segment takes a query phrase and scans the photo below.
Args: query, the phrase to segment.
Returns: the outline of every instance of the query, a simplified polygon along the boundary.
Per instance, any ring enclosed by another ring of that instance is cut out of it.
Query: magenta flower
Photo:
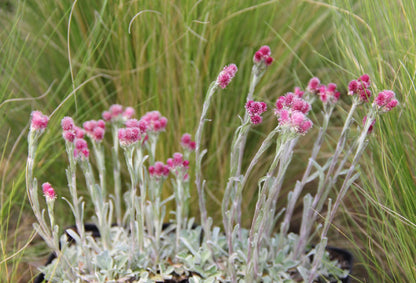
[[[249,115],[251,123],[255,125],[256,125],[262,122],[262,119],[261,114],[265,112],[267,110],[267,106],[266,103],[262,102],[257,102],[250,100],[245,105],[246,110]]]
[[[178,178],[182,179],[182,181],[188,181],[188,177],[189,161],[183,159],[183,155],[180,153],[174,153],[173,158],[169,158],[166,163],[170,171],[171,172]]]
[[[87,159],[89,156],[89,151],[87,142],[83,139],[75,139],[74,143],[75,145],[74,153],[74,157],[77,159]]]
[[[51,183],[45,182],[47,183],[43,183],[42,186],[43,193],[47,200],[53,200],[57,197],[55,192],[53,188],[50,184]]]
[[[140,120],[134,119],[130,119],[125,122],[126,129],[127,128],[133,128],[131,127],[139,128],[142,134],[146,132],[148,128],[148,122],[142,119]]]
[[[253,61],[256,64],[260,64],[264,62],[265,65],[267,66],[271,65],[274,60],[270,55],[271,55],[271,52],[270,47],[265,45],[266,46],[263,46],[254,54]]]
[[[135,112],[134,108],[130,107],[127,107],[122,114],[123,117],[127,119],[131,119],[134,116]]]
[[[238,70],[237,66],[235,64],[231,64],[229,65],[224,67],[224,68],[220,73],[218,76],[217,80],[217,84],[223,89],[225,89],[231,81],[232,79],[235,75]]]
[[[111,121],[112,115],[110,111],[104,111],[102,114],[102,119],[103,117],[104,121],[108,122]]]
[[[313,77],[309,82],[307,87],[307,91],[313,93],[317,94],[320,88],[320,82],[319,78],[315,77]]]
[[[336,84],[332,83],[329,83],[328,86],[322,85],[319,87],[319,91],[318,94],[321,100],[324,104],[335,104],[338,100],[340,96],[340,92],[339,92],[335,89],[337,88]]]
[[[91,120],[83,123],[83,126],[87,134],[92,140],[96,142],[100,142],[103,140],[105,132],[105,122],[102,120],[94,121],[96,120]]]
[[[120,144],[122,147],[126,147],[134,144],[138,142],[141,138],[140,129],[138,128],[123,128],[118,130],[118,136]]]
[[[160,112],[158,111],[150,111],[152,112],[148,112],[139,120],[143,121],[140,123],[142,123],[140,128],[144,128],[145,124],[146,125],[146,129],[145,130],[150,133],[158,133],[165,130],[168,121],[166,117],[161,116]],[[146,124],[143,123],[144,120]]]
[[[109,111],[111,113],[112,117],[113,118],[118,116],[122,114],[123,113],[123,109],[122,105],[116,104],[114,104],[110,106]]]
[[[279,97],[276,102],[275,114],[278,118],[279,126],[292,132],[300,134],[306,134],[313,125],[312,121],[305,115],[310,111],[311,107],[309,103],[293,94],[294,93],[289,93],[284,96]]]
[[[286,109],[294,111],[299,111],[305,114],[306,114],[310,111],[311,107],[311,105],[303,99],[299,97],[292,93],[288,93],[284,96],[282,96],[277,99],[276,104],[275,114],[278,115],[278,114],[281,110]]]
[[[182,136],[181,141],[181,146],[186,150],[190,152],[194,151],[196,147],[196,142],[191,140],[191,135],[187,133],[186,133]]]
[[[150,177],[152,177],[158,179],[167,178],[167,175],[168,177],[170,171],[168,166],[166,165],[162,162],[156,162],[153,166],[149,166],[149,169],[148,169]]]
[[[61,122],[61,126],[64,131],[68,131],[73,129],[74,126],[74,122],[72,118],[70,117],[64,117]]]
[[[348,95],[352,95],[357,94],[359,99],[360,103],[368,102],[370,97],[371,97],[371,91],[369,90],[370,84],[370,79],[368,75],[364,74],[356,80],[351,81],[348,86]]]
[[[73,143],[75,139],[76,136],[74,131],[72,130],[65,130],[67,131],[63,131],[63,138],[67,141]]]
[[[31,130],[37,131],[41,131],[45,130],[48,124],[49,118],[48,116],[42,114],[42,112],[38,111],[33,111],[31,114]]]
[[[377,97],[375,99],[373,104],[375,104],[381,112],[388,112],[390,111],[398,105],[398,101],[395,97],[395,93],[393,91],[389,90],[383,90],[382,92],[378,93]]]

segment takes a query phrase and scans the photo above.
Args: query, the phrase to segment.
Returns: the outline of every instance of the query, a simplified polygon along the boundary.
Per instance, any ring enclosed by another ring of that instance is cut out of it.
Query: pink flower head
[[[294,92],[294,93],[297,97],[302,98],[304,94],[304,91],[300,91],[302,90],[298,87],[295,87]]]
[[[282,96],[277,99],[276,103],[275,114],[278,115],[280,111],[284,109],[294,111],[299,111],[305,114],[306,114],[310,111],[311,107],[311,106],[308,102],[292,93],[288,93],[284,96]]]
[[[319,78],[315,77],[313,77],[309,82],[307,87],[307,91],[315,94],[319,91],[320,87],[320,82]]]
[[[85,134],[85,132],[82,128],[75,126],[74,129],[75,134],[76,138],[80,139],[84,138]]]
[[[114,104],[110,106],[109,111],[111,113],[112,117],[115,117],[122,114],[123,112],[123,107],[121,105],[117,104]]]
[[[312,121],[308,118],[307,119],[306,115],[299,111],[293,111],[290,120],[290,130],[297,133],[302,134],[306,134],[312,126],[313,125]]]
[[[246,103],[245,107],[248,114],[249,114],[251,123],[255,125],[259,124],[263,121],[262,120],[261,114],[265,112],[267,110],[267,106],[266,103],[262,102],[258,102],[250,100]]]
[[[63,138],[67,141],[72,143],[73,142],[74,142],[76,136],[74,131],[72,130],[65,130],[67,131],[63,131]]]
[[[120,144],[122,147],[126,147],[136,143],[140,140],[141,137],[140,130],[139,128],[123,128],[118,130],[118,136]]]
[[[96,127],[93,131],[92,136],[94,140],[95,141],[97,142],[101,142],[103,140],[105,131],[104,129],[100,127]]]
[[[83,127],[87,133],[88,134],[92,133],[95,127],[96,129],[97,125],[97,121],[93,120],[89,120],[91,121],[87,121],[83,123]]]
[[[393,91],[389,90],[383,90],[382,92],[378,93],[377,97],[375,99],[373,104],[375,104],[381,112],[388,112],[394,108],[398,105],[398,101],[395,97],[395,93]]]
[[[99,127],[103,129],[104,131],[106,127],[105,126],[105,121],[100,119],[100,120],[97,121],[97,127]]]
[[[75,143],[74,141],[75,146],[74,153],[74,157],[77,159],[87,159],[89,156],[89,151],[87,142],[83,139],[75,139]]]
[[[369,125],[368,134],[369,134],[373,131],[373,127],[376,121],[375,118],[371,123],[370,127]],[[365,126],[367,120],[367,116],[364,116],[362,123],[363,123],[363,126]]]
[[[195,150],[196,146],[196,142],[191,140],[191,135],[188,133],[186,133],[182,136],[181,141],[181,146],[186,150],[191,152]]]
[[[348,86],[348,95],[352,95],[357,94],[359,99],[360,103],[368,102],[370,97],[371,97],[371,91],[369,90],[370,84],[370,80],[369,75],[365,74],[361,76],[356,80],[351,81]]]
[[[217,84],[223,89],[225,89],[231,81],[235,75],[238,69],[236,65],[235,64],[231,64],[229,65],[224,67],[224,68],[220,73],[218,76],[217,80]]]
[[[74,126],[74,122],[72,118],[70,117],[64,117],[61,122],[61,126],[64,131],[68,131],[73,129]]]
[[[174,153],[173,158],[169,158],[166,163],[169,169],[177,178],[181,178],[184,182],[188,180],[188,177],[189,161],[183,159],[183,155],[180,153]]]
[[[130,119],[134,116],[135,112],[134,108],[130,107],[127,107],[124,111],[122,115],[124,118],[129,119]]]
[[[153,166],[149,166],[149,169],[148,169],[150,177],[156,178],[157,179],[166,178],[169,174],[170,171],[168,166],[163,163],[158,161]]]
[[[324,104],[335,104],[338,100],[340,96],[340,93],[335,89],[337,88],[336,84],[332,83],[329,83],[328,86],[322,85],[319,87],[319,91],[318,94],[321,100]]]
[[[53,188],[50,184],[51,183],[45,182],[47,183],[43,183],[42,186],[43,193],[46,198],[48,201],[53,200],[56,198],[56,194]]]
[[[270,55],[271,55],[271,52],[270,47],[265,45],[265,46],[260,47],[260,49],[254,54],[253,61],[256,64],[260,64],[264,62],[265,65],[267,66],[271,65],[274,60]]]
[[[161,116],[160,112],[158,111],[150,111],[152,112],[147,112],[140,120],[142,121],[140,127],[140,129],[145,129],[143,130],[149,132],[154,133],[158,133],[165,130],[168,121],[166,117]]]
[[[48,124],[49,118],[48,116],[42,114],[42,112],[38,111],[33,111],[31,114],[31,130],[37,131],[41,131],[45,130]]]
[[[103,120],[107,122],[111,121],[112,115],[110,111],[104,111],[102,114],[102,116]]]
[[[91,120],[83,123],[83,126],[87,134],[92,140],[96,142],[100,142],[103,140],[105,131],[105,122],[102,120],[97,121],[93,120]]]

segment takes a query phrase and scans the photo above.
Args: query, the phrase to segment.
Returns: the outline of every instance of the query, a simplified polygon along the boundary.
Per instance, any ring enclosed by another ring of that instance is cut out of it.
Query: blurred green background
[[[256,90],[255,99],[267,101],[270,109],[277,98],[297,86],[304,88],[311,76],[318,76],[323,83],[335,82],[342,92],[342,101],[330,130],[331,137],[338,133],[350,99],[346,94],[347,82],[367,72],[373,80],[374,90],[393,89],[401,102],[400,108],[378,120],[367,152],[361,163],[362,178],[351,189],[330,236],[330,244],[350,249],[355,256],[354,277],[355,282],[416,282],[416,248],[414,238],[416,226],[415,153],[416,113],[415,102],[416,50],[415,43],[416,9],[413,0],[325,1],[300,0],[262,1],[189,1],[124,1],[120,0],[84,1],[6,1],[0,0],[0,214],[1,282],[26,282],[33,277],[49,252],[32,230],[33,216],[25,196],[24,173],[27,145],[26,138],[31,110],[40,110],[51,117],[47,132],[42,137],[36,161],[36,175],[40,182],[50,181],[62,196],[66,194],[65,168],[67,164],[59,124],[63,116],[73,116],[77,123],[97,118],[113,103],[135,107],[138,117],[151,110],[158,110],[170,120],[158,150],[158,159],[164,160],[180,149],[179,142],[182,133],[195,133],[205,92],[225,64],[235,63],[240,69],[229,87],[215,96],[209,115],[212,119],[206,129],[204,142],[209,154],[204,161],[204,175],[207,180],[207,200],[210,214],[220,226],[220,202],[228,172],[228,152],[234,130],[239,123],[238,115],[243,115],[253,54],[262,44],[270,45],[275,62],[269,68]],[[301,139],[286,179],[287,191],[302,172],[317,130],[317,125],[312,132]],[[265,134],[276,125],[270,112],[265,118],[266,123],[251,132],[247,145],[247,156],[252,156]],[[257,189],[254,181],[245,193],[243,205],[248,213],[243,225],[249,226]],[[63,200],[57,200],[56,207],[58,222],[65,227],[74,222]],[[261,177],[271,156],[261,161],[253,175]],[[320,112],[315,110],[314,121],[319,126]],[[301,204],[293,221],[301,219]],[[195,208],[192,215],[198,217],[199,210]],[[298,224],[293,222],[294,232]]]

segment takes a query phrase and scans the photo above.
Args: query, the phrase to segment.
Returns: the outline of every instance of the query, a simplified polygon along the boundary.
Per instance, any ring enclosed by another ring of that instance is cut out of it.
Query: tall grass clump
[[[416,255],[416,245],[414,239],[416,231],[416,189],[415,178],[416,158],[415,160],[416,132],[415,120],[416,114],[416,89],[414,84],[416,73],[416,50],[415,39],[416,13],[414,1],[407,0],[393,1],[381,1],[337,1],[337,6],[328,6],[334,13],[337,49],[340,51],[336,61],[353,74],[345,73],[352,77],[364,71],[370,74],[380,90],[394,88],[402,104],[399,111],[385,119],[376,122],[375,129],[376,137],[371,143],[376,149],[366,155],[362,164],[362,182],[355,186],[355,201],[349,204],[346,220],[350,231],[345,231],[363,252],[360,257],[367,274],[369,282],[416,282],[416,270],[414,266]]]
[[[166,140],[178,140],[183,132],[195,129],[202,107],[204,89],[211,77],[219,71],[216,66],[221,66],[230,61],[236,62],[242,69],[235,88],[215,103],[217,108],[210,110],[209,116],[222,117],[212,121],[206,128],[207,139],[203,143],[213,155],[201,164],[213,169],[204,172],[206,178],[213,181],[207,184],[208,206],[212,211],[219,211],[218,195],[223,194],[214,188],[223,187],[229,164],[220,151],[228,147],[236,124],[235,113],[241,113],[240,105],[245,102],[245,96],[240,95],[248,87],[252,50],[264,43],[271,45],[277,62],[265,76],[265,83],[258,84],[259,99],[267,92],[276,94],[268,100],[273,101],[298,83],[319,74],[320,58],[310,55],[311,50],[321,50],[327,47],[320,35],[325,34],[330,38],[332,30],[328,20],[330,13],[326,8],[295,1],[258,1],[251,3],[244,1],[233,2],[229,1],[72,1],[15,1],[6,9],[0,8],[0,22],[3,28],[0,32],[0,51],[1,73],[0,85],[1,189],[1,239],[2,255],[0,281],[25,281],[33,275],[26,265],[35,252],[46,253],[46,249],[37,240],[31,242],[33,216],[27,210],[24,189],[24,167],[28,113],[37,108],[51,114],[51,130],[47,132],[38,147],[39,176],[55,176],[54,186],[63,188],[67,185],[63,171],[66,165],[62,156],[65,148],[59,141],[58,125],[61,118],[71,112],[81,121],[91,119],[94,113],[106,109],[113,103],[131,105],[141,114],[152,109],[158,109],[173,122]],[[66,210],[61,210],[56,217],[58,224],[67,225],[75,223]],[[253,133],[247,143],[248,154],[253,154],[254,146],[258,143],[260,134]],[[166,143],[157,150],[165,156],[174,151],[174,145]],[[245,208],[253,209],[253,203],[242,203]],[[253,196],[256,191],[255,185],[246,195]],[[87,204],[86,211],[91,212],[92,206]],[[106,149],[110,151],[110,144],[105,144]],[[32,248],[23,248],[27,243]],[[273,125],[265,125],[269,130]],[[256,172],[260,176],[265,172]]]

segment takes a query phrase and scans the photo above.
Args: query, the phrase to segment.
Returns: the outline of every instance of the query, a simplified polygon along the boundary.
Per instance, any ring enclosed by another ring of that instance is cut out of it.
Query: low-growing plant
[[[372,96],[370,77],[363,75],[348,84],[348,94],[352,96],[352,104],[332,156],[325,158],[319,155],[333,113],[340,95],[335,84],[322,85],[318,78],[311,78],[305,91],[299,88],[278,98],[274,108],[277,125],[266,137],[247,167],[243,166],[245,144],[250,130],[263,120],[262,115],[267,109],[266,103],[254,100],[256,86],[273,61],[269,46],[263,46],[254,55],[250,86],[245,107],[246,111],[240,125],[235,132],[230,151],[230,171],[222,202],[223,231],[213,223],[206,210],[202,160],[207,152],[202,147],[203,132],[212,98],[218,90],[226,88],[237,73],[237,65],[231,64],[225,67],[208,89],[194,142],[189,134],[184,134],[180,142],[184,153],[176,153],[164,163],[156,160],[156,145],[166,127],[168,120],[157,111],[148,112],[138,120],[133,118],[134,108],[114,105],[102,114],[103,120],[84,122],[83,128],[77,127],[71,117],[64,117],[61,123],[69,164],[66,173],[70,198],[65,200],[74,214],[75,227],[64,231],[54,223],[54,205],[58,194],[50,183],[42,183],[43,193],[46,199],[48,218],[38,199],[38,184],[33,172],[37,143],[48,123],[49,117],[38,111],[32,112],[28,141],[29,147],[26,176],[28,197],[38,222],[33,226],[57,257],[40,270],[49,282],[183,282],[280,282],[334,280],[347,277],[350,270],[342,268],[340,260],[332,259],[326,248],[328,230],[338,208],[351,185],[359,176],[356,169],[367,144],[367,139],[378,116],[398,105],[394,92],[387,90],[379,92],[372,104],[368,103]],[[322,103],[323,120],[302,178],[294,184],[294,188],[288,195],[287,208],[277,207],[285,175],[289,168],[297,141],[310,130],[314,123],[308,118],[312,103]],[[275,154],[266,175],[258,180],[258,196],[251,226],[248,230],[241,226],[243,195],[252,171],[271,146],[275,146]],[[307,193],[303,198],[303,216],[299,234],[289,233],[293,212],[305,186],[313,180],[318,184],[316,194]],[[94,235],[85,226],[84,200],[77,192],[86,187],[95,211],[93,219],[99,233]],[[189,214],[192,190],[189,166],[194,166],[196,187],[201,217],[199,226]],[[112,172],[106,168],[103,138],[109,128],[112,136]],[[351,131],[357,107],[367,107],[368,111],[357,131]],[[163,200],[164,184],[170,177],[173,194]],[[324,225],[317,225],[317,218],[326,203],[328,208]],[[130,180],[121,180],[122,152]],[[336,184],[341,184],[334,203],[328,197]],[[90,148],[84,136],[89,137],[95,159],[96,169],[91,164]],[[77,181],[78,164],[85,178],[85,185]],[[176,207],[174,211],[167,213],[165,204],[174,200]],[[316,246],[311,241],[318,233],[321,240]],[[275,232],[280,215],[282,219],[279,233]],[[125,209],[123,214],[123,197]]]

